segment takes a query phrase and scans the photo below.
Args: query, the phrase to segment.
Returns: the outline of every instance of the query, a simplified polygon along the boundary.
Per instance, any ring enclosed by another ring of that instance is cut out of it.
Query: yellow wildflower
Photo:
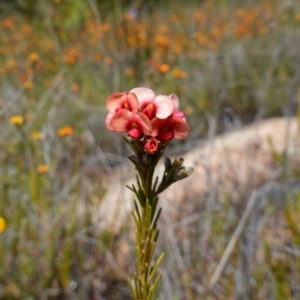
[[[38,173],[44,174],[48,172],[49,168],[48,165],[44,164],[40,165],[38,167]]]
[[[32,139],[37,140],[42,140],[43,138],[43,134],[41,132],[35,131],[34,133],[33,131],[31,135]]]
[[[31,81],[28,80],[24,82],[23,85],[26,89],[32,89],[34,85],[32,81]]]
[[[4,231],[6,227],[6,222],[4,218],[2,217],[0,217],[0,233]]]
[[[172,70],[172,76],[175,78],[184,79],[186,76],[186,72],[182,71],[180,68],[176,67]]]
[[[11,116],[9,120],[10,123],[14,125],[22,125],[24,121],[24,118],[23,117],[18,115],[13,115],[15,116]]]
[[[73,134],[74,131],[72,127],[68,125],[63,127],[62,127],[57,130],[57,132],[58,136],[62,137],[67,136]]]
[[[188,115],[192,114],[193,112],[193,107],[189,106],[187,106],[184,110],[185,114]]]

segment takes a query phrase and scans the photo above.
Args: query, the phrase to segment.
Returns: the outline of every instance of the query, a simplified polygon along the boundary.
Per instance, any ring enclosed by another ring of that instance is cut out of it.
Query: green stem
[[[159,199],[156,194],[156,190],[158,183],[158,178],[156,178],[153,185],[155,168],[164,151],[165,147],[169,144],[167,143],[154,155],[149,155],[143,152],[142,144],[136,141],[131,141],[130,144],[136,155],[129,157],[136,167],[139,175],[137,178],[137,189],[135,186],[129,187],[135,194],[140,205],[140,209],[135,201],[134,211],[132,212],[136,225],[136,241],[137,271],[129,282],[132,293],[135,300],[150,300],[154,299],[156,291],[162,275],[157,270],[164,256],[162,253],[156,262],[153,259],[156,246],[156,242],[160,231],[157,228],[157,224],[161,210],[160,208],[156,213],[157,205]]]
[[[150,204],[147,198],[144,208],[143,206],[140,211],[137,205],[135,205],[135,212],[132,213],[137,227],[136,233],[137,267],[137,271],[133,280],[130,281],[130,285],[133,295],[136,300],[151,300],[153,298],[161,277],[161,274],[157,274],[158,267],[163,257],[163,253],[156,262],[153,262],[153,257],[156,246],[156,242],[158,235],[157,223],[160,211],[156,215],[153,210],[154,208]]]

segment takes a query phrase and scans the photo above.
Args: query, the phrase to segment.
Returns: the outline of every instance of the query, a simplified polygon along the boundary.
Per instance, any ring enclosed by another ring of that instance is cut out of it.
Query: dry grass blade
[[[241,234],[245,226],[254,206],[256,202],[257,196],[257,192],[258,191],[254,190],[251,195],[246,207],[237,227],[232,236],[220,261],[213,275],[210,280],[209,284],[209,288],[212,290],[220,277],[223,270],[235,246],[237,241]]]

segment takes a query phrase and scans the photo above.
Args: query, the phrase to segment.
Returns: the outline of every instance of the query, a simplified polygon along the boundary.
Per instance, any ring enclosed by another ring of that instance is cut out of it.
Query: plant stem
[[[133,212],[135,222],[137,227],[136,231],[137,271],[134,275],[134,279],[130,281],[131,289],[136,300],[151,300],[161,278],[161,274],[156,275],[156,272],[159,265],[163,258],[163,253],[155,263],[152,263],[153,255],[155,250],[157,237],[159,232],[157,228],[157,222],[158,218],[156,217],[154,221],[152,220],[155,213],[153,213],[151,205],[149,205],[149,201],[147,199],[145,206],[141,208],[141,214],[137,206],[135,206],[137,212]]]
[[[140,205],[139,207],[135,200],[135,211],[132,212],[136,225],[136,241],[137,263],[137,269],[133,279],[129,282],[135,300],[150,300],[154,299],[156,290],[162,274],[157,274],[157,270],[159,265],[162,260],[164,255],[162,254],[156,262],[153,262],[153,257],[159,232],[157,228],[157,224],[161,209],[156,213],[158,198],[155,194],[155,190],[157,185],[157,178],[155,181],[153,186],[153,178],[156,165],[162,155],[163,150],[153,156],[145,154],[140,157],[131,157],[131,161],[136,165],[139,175],[137,179],[137,189],[135,186],[129,187],[136,195]]]

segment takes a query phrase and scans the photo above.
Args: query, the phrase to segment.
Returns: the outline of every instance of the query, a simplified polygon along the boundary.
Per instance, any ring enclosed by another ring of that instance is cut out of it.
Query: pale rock
[[[273,118],[264,120],[208,140],[204,142],[193,150],[184,154],[184,166],[194,168],[194,173],[189,177],[174,184],[160,195],[160,204],[169,216],[178,216],[187,199],[197,199],[202,195],[214,189],[221,191],[234,193],[238,187],[255,187],[268,180],[278,176],[275,166],[274,154],[281,154],[285,151],[290,156],[295,156],[297,152],[298,121],[294,118],[289,119],[283,118]],[[101,229],[107,228],[112,232],[117,233],[124,224],[132,221],[130,213],[133,208],[133,202],[134,194],[124,185],[130,185],[136,181],[134,177],[124,181],[116,178],[95,210],[94,221]],[[160,178],[164,168],[162,159],[157,168],[156,173]],[[134,165],[126,165],[126,168],[132,168],[126,173],[131,175]]]

